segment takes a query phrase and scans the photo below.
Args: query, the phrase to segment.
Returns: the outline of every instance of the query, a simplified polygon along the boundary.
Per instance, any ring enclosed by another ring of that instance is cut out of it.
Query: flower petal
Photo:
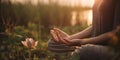
[[[21,41],[21,42],[24,46],[28,47],[28,46],[26,42],[27,41]]]
[[[29,38],[26,38],[26,42],[29,42]]]
[[[29,40],[32,48],[33,46],[34,48],[35,42],[31,37]]]
[[[34,46],[37,46],[38,42],[39,41],[36,41]]]

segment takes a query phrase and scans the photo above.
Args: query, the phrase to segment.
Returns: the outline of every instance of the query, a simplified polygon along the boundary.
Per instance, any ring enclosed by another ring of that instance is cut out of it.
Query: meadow
[[[47,49],[47,43],[49,39],[51,39],[50,33],[49,33],[52,28],[56,27],[66,32],[71,35],[72,34],[76,33],[80,31],[81,31],[87,27],[88,27],[87,22],[87,20],[81,21],[80,22],[77,16],[76,20],[77,21],[76,24],[73,26],[71,23],[71,13],[73,10],[78,11],[88,10],[92,8],[87,7],[83,8],[81,6],[73,7],[64,6],[60,6],[56,4],[50,3],[49,5],[45,5],[41,3],[38,3],[38,5],[32,5],[31,2],[27,2],[24,4],[22,4],[18,2],[13,4],[10,0],[4,2],[0,2],[0,8],[1,6],[0,13],[0,60],[35,60],[56,60],[60,57],[53,52],[52,52]],[[26,38],[32,38],[34,41],[38,41],[38,43],[35,49],[28,48],[21,43],[23,40],[24,42]],[[64,54],[60,56],[62,59],[66,59],[66,54],[65,56]]]

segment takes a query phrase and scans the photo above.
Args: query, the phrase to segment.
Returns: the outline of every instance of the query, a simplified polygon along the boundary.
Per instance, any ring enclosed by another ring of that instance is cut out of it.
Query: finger
[[[68,42],[67,42],[62,38],[61,37],[59,33],[57,35],[59,40],[60,40],[61,43],[68,44]]]
[[[56,34],[58,38],[58,40],[62,40],[62,38],[59,33],[60,32],[56,31]]]
[[[72,42],[68,39],[65,39],[63,40],[67,42],[67,45],[70,45],[71,43]]]
[[[70,43],[70,39],[66,38],[64,38],[65,41],[69,43]]]
[[[56,34],[60,34],[59,35],[62,39],[68,36],[65,35],[65,34],[56,30],[54,30],[58,33]],[[60,38],[59,37],[59,39],[60,39]]]
[[[54,28],[54,30],[61,32],[65,33],[63,31],[57,28]]]
[[[59,42],[59,41],[55,32],[53,31],[55,30],[50,30],[50,33],[52,38],[55,42]]]
[[[61,30],[57,28],[54,28],[54,30],[62,33],[66,35],[68,35],[68,34]]]

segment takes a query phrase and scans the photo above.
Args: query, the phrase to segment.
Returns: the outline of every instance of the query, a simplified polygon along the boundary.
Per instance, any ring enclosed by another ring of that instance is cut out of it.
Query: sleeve
[[[116,3],[115,9],[115,13],[114,17],[115,15],[114,20],[114,28],[117,28],[117,26],[120,26],[120,0],[118,0]]]
[[[114,19],[113,30],[115,30],[115,37],[114,35],[112,41],[113,39],[116,43],[115,44],[117,48],[118,49],[120,45],[120,0],[117,0],[116,4],[115,9]]]

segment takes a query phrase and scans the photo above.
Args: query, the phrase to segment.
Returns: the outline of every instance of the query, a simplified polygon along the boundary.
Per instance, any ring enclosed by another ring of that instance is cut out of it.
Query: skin
[[[117,41],[115,42],[116,39],[118,39],[118,37],[116,37],[116,32],[120,32],[120,24],[119,26],[119,30],[118,28],[113,30],[100,35],[95,37],[90,37],[91,34],[92,36],[92,26],[91,26],[84,30],[75,34],[71,35],[69,35],[63,31],[57,28],[52,29],[50,32],[51,36],[52,36],[52,40],[56,42],[56,45],[58,43],[72,47],[70,46],[79,46],[87,44],[99,44],[97,43],[101,44],[103,42],[109,42],[113,43],[117,44],[115,43],[119,41]],[[98,8],[97,7],[101,5],[99,4],[98,6],[98,3],[102,3],[103,0],[102,1],[100,0],[95,0],[96,3],[95,3],[94,7]],[[60,53],[60,50],[56,50],[54,51],[59,51]],[[118,10],[116,11],[119,11],[119,9],[118,8],[120,7],[117,8]],[[51,49],[49,50],[53,50],[55,49]],[[51,48],[53,47],[48,47]],[[66,51],[68,50],[63,50]],[[116,12],[118,13],[120,12],[118,12]],[[117,16],[119,16],[118,14]],[[57,48],[59,48],[58,46]],[[63,52],[62,50],[61,52]],[[91,38],[88,38],[89,37]],[[112,42],[111,41],[112,39]]]
[[[117,29],[116,29],[112,31],[105,33],[95,37],[87,38],[88,37],[91,35],[92,27],[93,26],[89,27],[86,29],[78,33],[71,35],[69,35],[63,31],[57,28],[54,28],[54,29],[50,31],[52,37],[55,42],[58,43],[65,44],[69,46],[80,46],[86,44],[94,44],[99,43],[104,41],[108,41],[113,38],[111,37],[116,34],[114,33],[119,30]]]

